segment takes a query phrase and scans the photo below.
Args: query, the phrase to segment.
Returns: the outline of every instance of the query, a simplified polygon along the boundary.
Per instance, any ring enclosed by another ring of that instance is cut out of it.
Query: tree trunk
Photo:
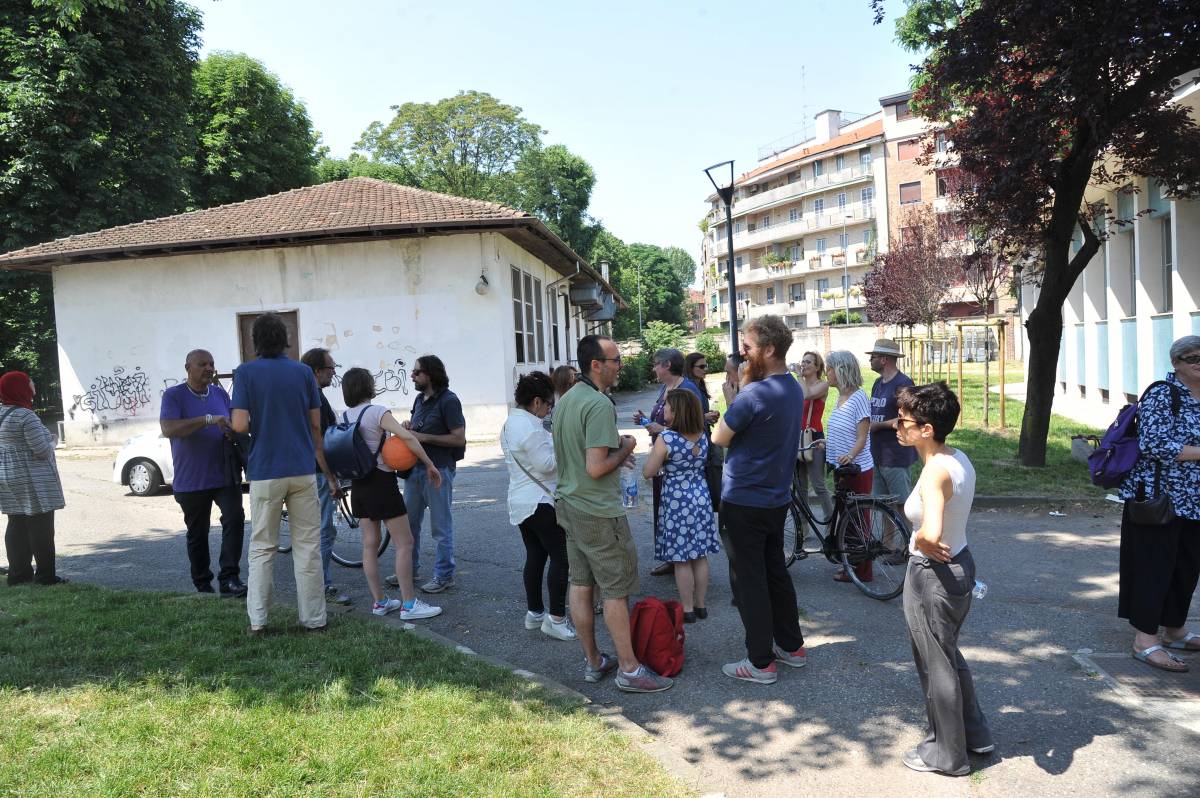
[[[1029,340],[1026,381],[1026,400],[1022,423],[1018,454],[1020,462],[1026,466],[1041,467],[1045,465],[1048,433],[1055,389],[1056,375],[1063,325],[1062,307],[1066,293],[1046,290],[1044,286],[1037,303],[1026,324]]]

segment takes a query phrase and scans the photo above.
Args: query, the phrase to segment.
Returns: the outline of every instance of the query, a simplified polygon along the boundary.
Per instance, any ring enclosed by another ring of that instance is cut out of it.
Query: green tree
[[[320,159],[315,168],[315,182],[319,184],[356,177],[368,177],[406,185],[404,169],[393,164],[371,160],[358,153],[353,153],[347,158],[334,158],[326,156]]]
[[[579,253],[588,251],[598,229],[591,221],[587,211],[595,181],[595,173],[586,160],[572,153],[564,145],[553,145],[543,148],[529,147],[517,163],[512,180],[512,206],[539,217],[549,228]]]
[[[317,139],[305,107],[279,79],[255,59],[240,53],[215,52],[200,62],[195,71],[190,120],[196,132],[195,152],[187,161],[190,202],[193,207],[203,208],[250,199],[314,183]]]
[[[187,113],[201,20],[198,10],[175,0],[72,0],[60,2],[43,1],[0,5],[0,250],[6,251],[64,236],[170,214],[183,208],[185,176],[183,162],[191,149]],[[0,324],[0,367],[28,370],[37,385],[42,399],[58,404],[58,378],[51,284],[48,275],[0,272],[0,304],[6,309]]]
[[[511,195],[510,176],[526,152],[539,146],[542,129],[524,118],[519,107],[506,105],[485,92],[463,91],[455,96],[432,103],[406,103],[392,108],[396,115],[386,125],[376,120],[368,127],[357,146],[376,160],[394,164],[401,168],[405,184],[464,197],[497,201]]]
[[[697,336],[694,349],[704,355],[708,364],[708,373],[719,373],[724,369],[726,356],[720,347],[716,334],[710,329],[702,332]]]
[[[652,320],[645,324],[643,332],[643,350],[652,356],[655,351],[664,348],[679,348],[683,346],[687,331],[680,325],[659,320]]]

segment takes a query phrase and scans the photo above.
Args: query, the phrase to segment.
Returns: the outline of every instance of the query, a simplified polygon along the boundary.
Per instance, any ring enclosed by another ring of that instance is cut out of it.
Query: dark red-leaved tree
[[[1040,285],[1040,295],[1026,323],[1030,344],[1027,372],[1027,400],[1018,453],[1024,465],[1044,466],[1065,298],[1102,242],[1088,222],[1094,211],[1085,206],[1084,193],[1089,181],[1119,186],[1135,175],[1159,180],[1165,193],[1182,198],[1200,195],[1200,128],[1171,97],[1180,77],[1200,65],[1200,4],[1195,0],[1129,0],[1085,3],[1068,0],[913,0],[897,26],[900,41],[914,50],[928,50],[915,78],[915,112],[942,125],[967,177],[959,194],[962,212],[970,226],[984,230],[1003,251],[1026,255],[1036,265],[1021,276]],[[1082,232],[1083,246],[1072,256],[1069,245],[1077,229]],[[871,3],[879,16],[882,2]]]

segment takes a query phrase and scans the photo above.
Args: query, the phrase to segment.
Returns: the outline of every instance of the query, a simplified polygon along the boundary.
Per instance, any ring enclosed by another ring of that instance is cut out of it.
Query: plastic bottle
[[[621,471],[620,480],[622,492],[622,503],[624,507],[628,509],[637,507],[638,503],[638,482],[634,469],[621,467]]]
[[[977,579],[975,582],[972,592],[974,599],[981,600],[987,595],[988,587],[986,583]]]

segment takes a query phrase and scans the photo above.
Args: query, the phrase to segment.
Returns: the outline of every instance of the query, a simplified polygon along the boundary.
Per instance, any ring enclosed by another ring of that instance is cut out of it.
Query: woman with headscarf
[[[46,586],[68,581],[55,573],[54,511],[63,508],[65,504],[54,456],[54,444],[49,432],[31,408],[35,388],[27,373],[13,371],[0,376],[0,512],[7,516],[5,544],[9,567],[7,583],[11,585],[35,582]]]

